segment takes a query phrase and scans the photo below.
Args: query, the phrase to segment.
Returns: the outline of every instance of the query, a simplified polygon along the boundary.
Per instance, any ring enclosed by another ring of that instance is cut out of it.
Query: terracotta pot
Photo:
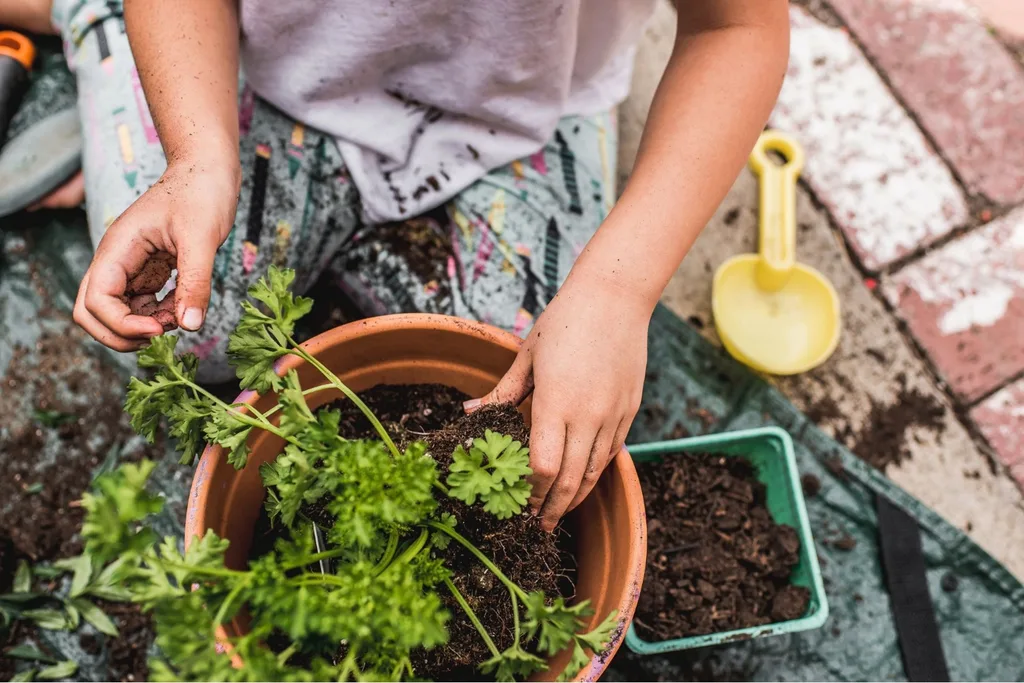
[[[446,316],[411,314],[378,317],[341,326],[313,338],[303,346],[357,392],[379,384],[441,383],[477,397],[489,392],[512,363],[521,342],[517,337],[487,325]],[[623,626],[615,632],[608,655],[594,658],[575,680],[597,680],[620,645],[633,613],[642,583],[646,556],[646,525],[642,494],[631,458],[624,450],[617,456],[586,501],[569,518],[578,549],[577,596],[590,599],[596,613],[591,626],[613,609],[617,609]],[[186,543],[210,529],[231,542],[225,561],[230,568],[245,568],[264,493],[258,466],[277,457],[282,447],[282,440],[262,431],[253,441],[249,463],[238,472],[227,461],[219,447],[206,448],[195,474],[188,505],[185,533]],[[288,356],[279,361],[279,374],[297,368],[303,387],[324,383],[317,370],[296,356]],[[276,396],[243,392],[237,400],[265,410],[276,404]],[[568,650],[553,658],[544,676],[553,680],[568,663]],[[306,397],[312,409],[339,397],[341,392],[323,391]],[[225,630],[236,634],[244,625],[235,620]],[[528,416],[529,403],[522,407]]]

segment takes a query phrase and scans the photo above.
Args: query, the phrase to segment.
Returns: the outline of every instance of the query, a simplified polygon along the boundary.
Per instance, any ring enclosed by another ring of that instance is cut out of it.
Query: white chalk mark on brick
[[[845,31],[825,26],[795,6],[791,8],[792,36],[790,66],[780,98],[771,118],[771,125],[795,135],[805,147],[807,159],[804,177],[847,235],[865,266],[874,270],[943,235],[967,220],[968,212],[962,193],[941,159],[928,146],[926,140]]]

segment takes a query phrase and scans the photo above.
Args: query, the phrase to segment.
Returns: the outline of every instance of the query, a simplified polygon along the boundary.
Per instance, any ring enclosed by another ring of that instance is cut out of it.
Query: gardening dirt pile
[[[810,595],[806,588],[789,585],[789,577],[799,558],[800,542],[795,529],[774,523],[765,505],[765,490],[751,465],[741,458],[707,454],[674,454],[663,461],[637,464],[647,510],[649,538],[647,572],[633,625],[644,640],[659,641],[738,629],[798,618],[805,613]]]

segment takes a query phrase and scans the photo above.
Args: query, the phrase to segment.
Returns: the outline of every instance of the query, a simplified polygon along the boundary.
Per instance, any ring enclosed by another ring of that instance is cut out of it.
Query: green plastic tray
[[[756,468],[758,479],[765,484],[767,507],[775,521],[796,528],[801,542],[800,558],[792,574],[791,584],[807,587],[812,593],[806,614],[797,619],[760,626],[650,643],[640,638],[631,624],[624,641],[632,651],[641,655],[652,655],[719,644],[758,637],[798,632],[821,627],[826,620],[829,611],[795,461],[791,437],[784,431],[775,426],[646,444],[629,446],[628,450],[636,462],[656,460],[683,452],[706,452],[746,458]]]

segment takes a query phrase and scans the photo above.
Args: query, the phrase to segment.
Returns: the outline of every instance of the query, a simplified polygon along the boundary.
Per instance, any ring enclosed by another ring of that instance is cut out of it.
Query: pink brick
[[[971,416],[1002,462],[1008,469],[1017,482],[1024,487],[1024,380],[1020,380],[995,393],[971,411]]]
[[[1024,198],[1024,88],[1024,73],[1006,49],[992,36],[973,8],[958,0],[831,0],[831,4],[841,15],[971,189],[1001,203],[1012,203]]]
[[[1020,208],[996,221],[954,240],[901,270],[884,282],[883,290],[955,392],[968,401],[975,400],[1003,384],[1024,369],[1024,208]]]
[[[874,271],[945,234],[967,220],[968,212],[961,189],[944,163],[929,146],[922,133],[894,97],[871,64],[845,31],[824,25],[797,7],[791,7],[791,52],[788,72],[770,123],[774,127],[795,135],[806,151],[804,178],[843,230],[864,266]]]

